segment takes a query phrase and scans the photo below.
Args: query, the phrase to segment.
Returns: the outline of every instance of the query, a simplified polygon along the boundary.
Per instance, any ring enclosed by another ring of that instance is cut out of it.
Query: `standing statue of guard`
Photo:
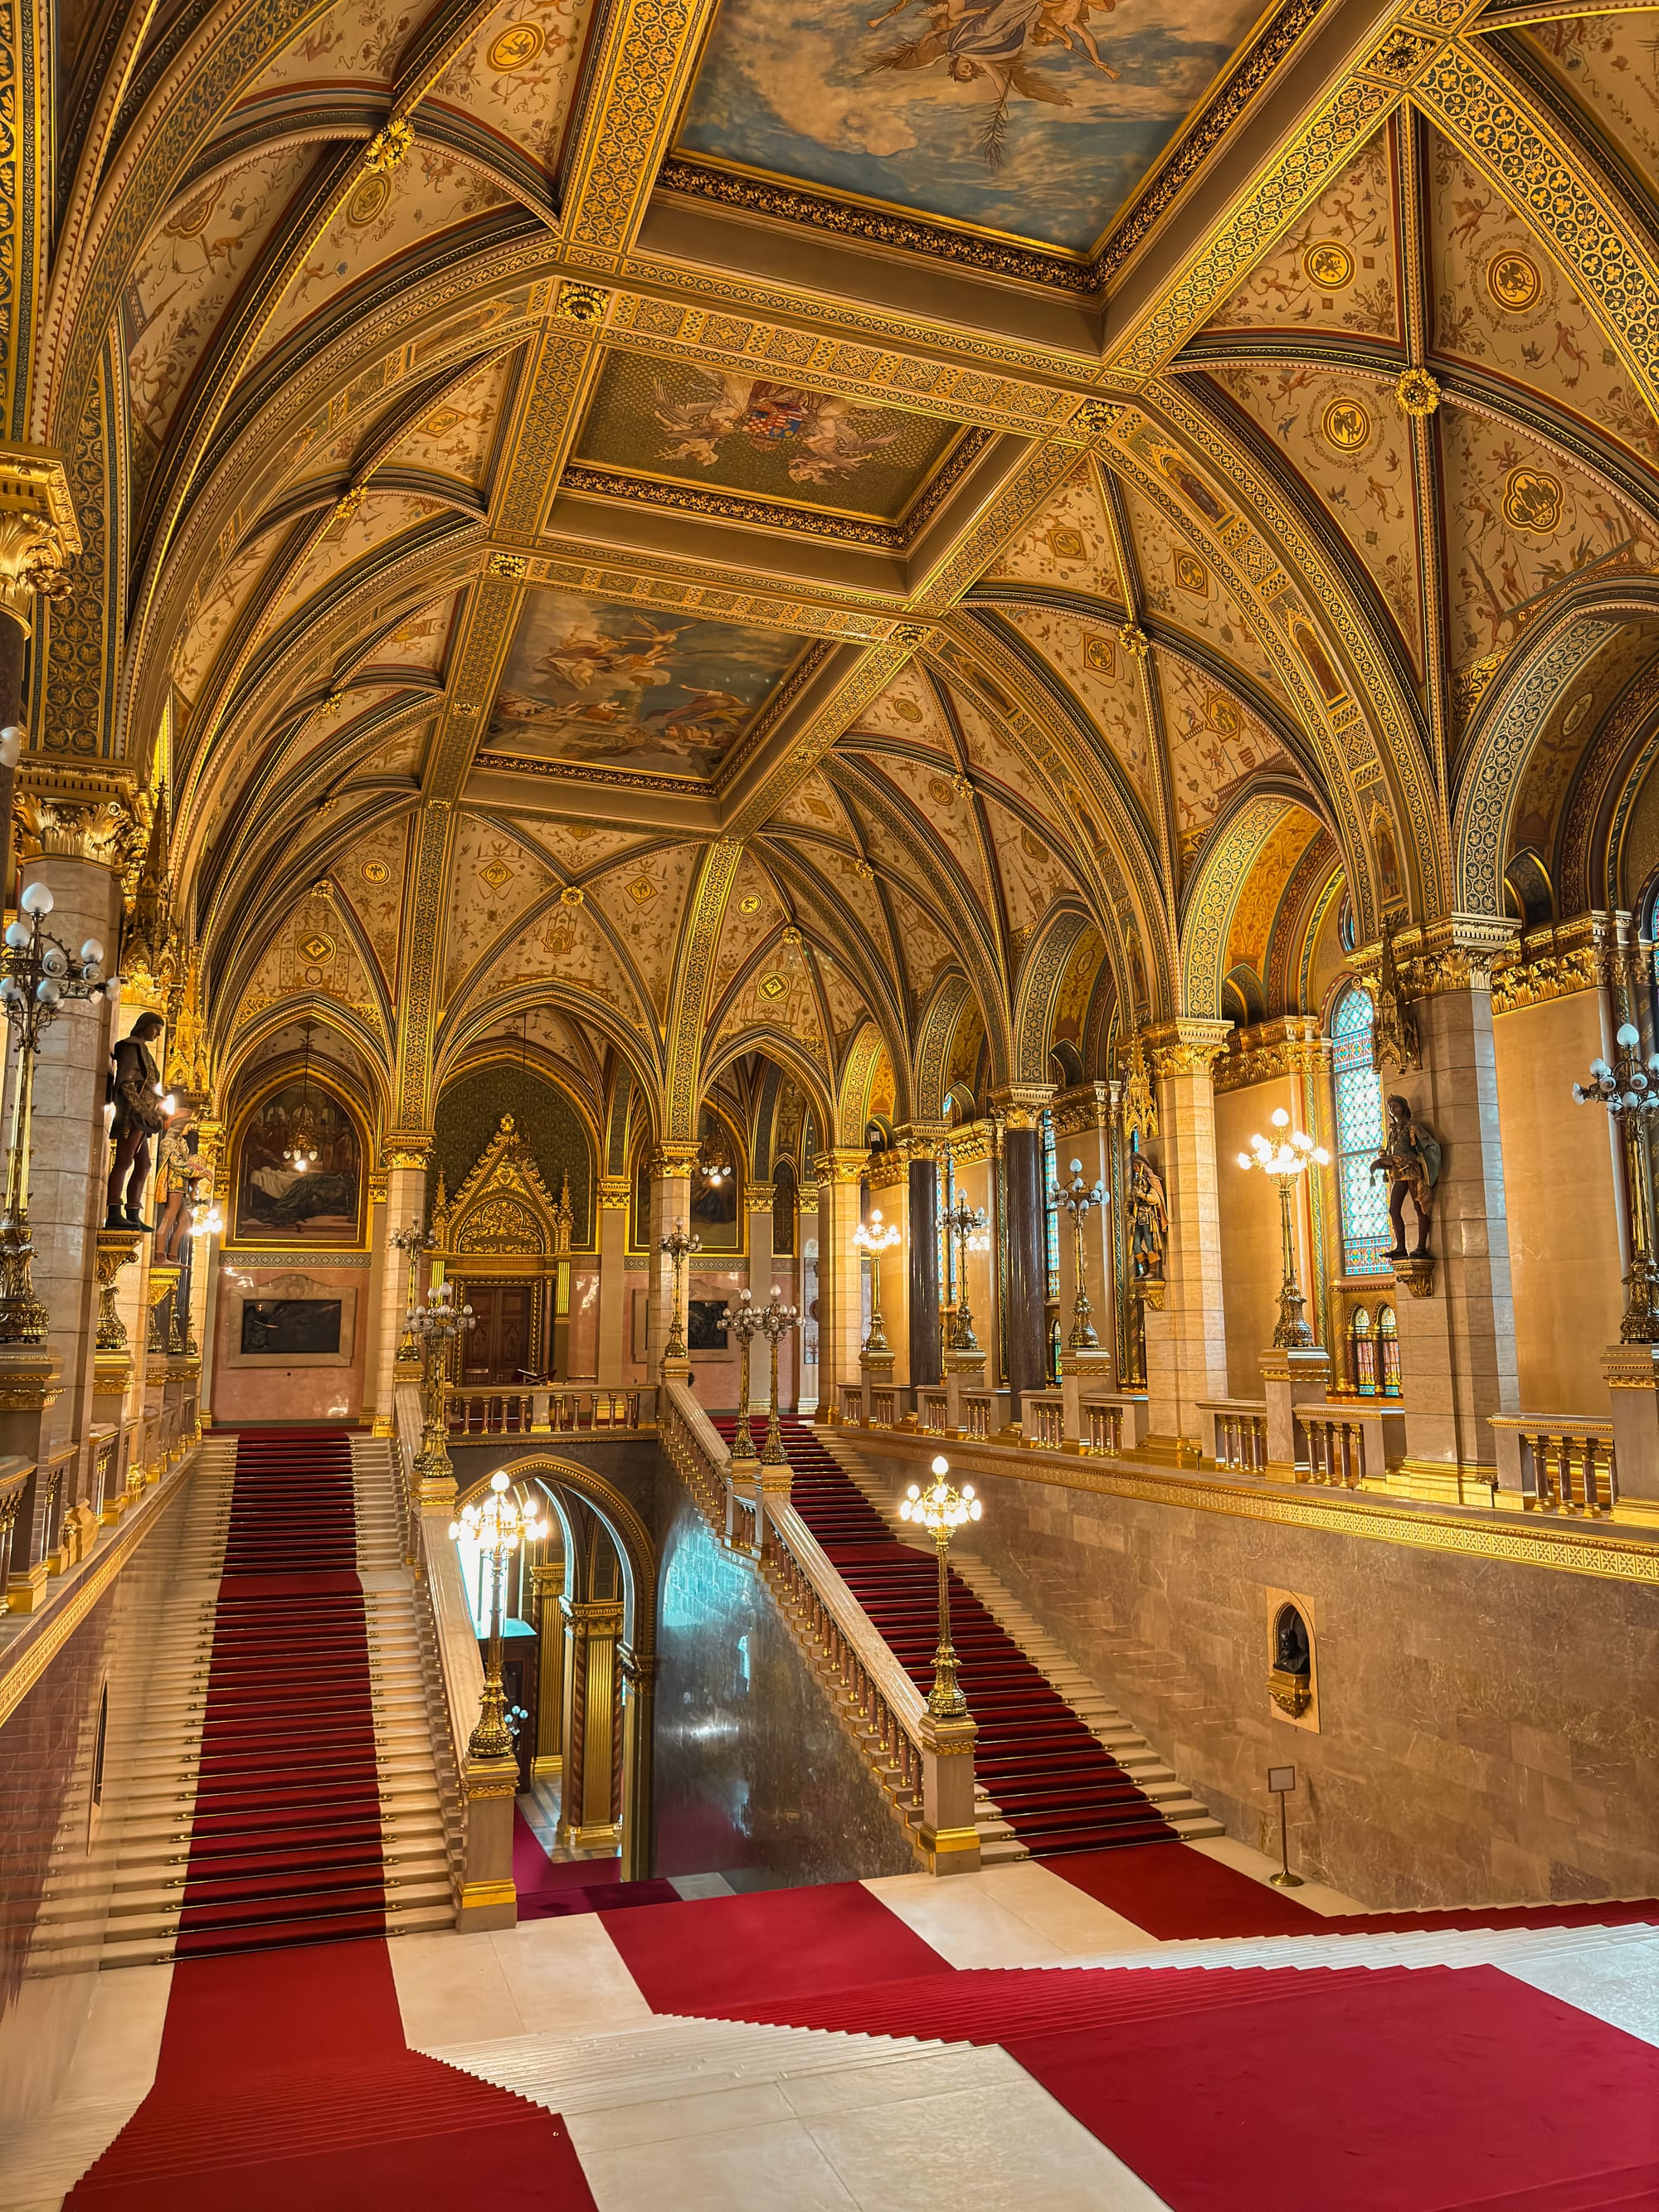
[[[1131,1256],[1133,1273],[1137,1279],[1162,1279],[1169,1220],[1167,1200],[1162,1181],[1139,1151],[1134,1152],[1130,1182]]]
[[[1441,1170],[1441,1146],[1404,1097],[1396,1094],[1388,1097],[1385,1143],[1370,1164],[1371,1177],[1385,1173],[1389,1182],[1389,1212],[1394,1231],[1394,1248],[1388,1256],[1393,1261],[1428,1258],[1428,1239],[1433,1209],[1433,1193]],[[1416,1253],[1407,1254],[1403,1206],[1409,1195],[1418,1219]]]

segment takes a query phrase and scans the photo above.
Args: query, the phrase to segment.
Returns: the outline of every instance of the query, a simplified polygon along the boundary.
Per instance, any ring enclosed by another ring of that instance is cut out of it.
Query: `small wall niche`
[[[1313,1602],[1303,1593],[1268,1589],[1266,1593],[1267,1680],[1267,1691],[1270,1712],[1274,1719],[1314,1733],[1320,1732],[1317,1662],[1317,1628]]]

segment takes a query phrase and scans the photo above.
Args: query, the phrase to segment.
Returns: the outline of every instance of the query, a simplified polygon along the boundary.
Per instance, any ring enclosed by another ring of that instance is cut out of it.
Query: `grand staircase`
[[[983,1857],[1042,1856],[1217,1834],[1223,1831],[1121,1715],[1077,1670],[980,1563],[974,1562],[969,1580],[953,1566],[951,1579],[952,1631],[960,1680],[979,1731],[975,1763]],[[933,1551],[902,1539],[884,1516],[891,1484],[862,1459],[799,1421],[781,1424],[793,1474],[791,1501],[893,1654],[920,1688],[931,1685],[937,1627],[936,1566]],[[729,1444],[736,1423],[715,1419],[714,1426]]]
[[[31,1972],[46,1972],[453,1924],[450,1861],[428,1726],[412,1585],[404,1559],[397,1502],[386,1449],[335,1431],[276,1431],[209,1439],[191,1474],[176,1547],[157,1546],[152,1589],[137,1600],[151,1612],[144,1664],[112,1671],[102,1817],[88,1849],[61,1850],[31,1948]]]

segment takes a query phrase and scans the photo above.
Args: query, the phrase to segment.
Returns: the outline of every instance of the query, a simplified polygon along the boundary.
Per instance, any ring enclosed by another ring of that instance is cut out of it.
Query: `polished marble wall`
[[[70,2060],[96,1981],[82,1953],[80,1971],[63,1971],[66,1957],[45,1947],[39,1914],[46,1893],[76,1889],[82,1899],[79,1919],[100,1929],[111,1911],[114,1860],[123,1829],[127,1777],[142,1728],[164,1596],[173,1580],[191,1476],[185,1473],[131,1559],[0,1729],[0,2130],[38,2115],[65,2099],[97,2096],[100,2084],[70,2080]],[[100,1802],[94,1803],[93,1778],[100,1703],[106,1685],[110,1696]]]
[[[659,1475],[658,1519],[662,1568],[655,1736],[656,1870],[663,1875],[718,1872],[739,1891],[914,1872],[912,1849],[753,1567],[719,1545],[673,1474],[664,1466]]]
[[[1264,1788],[1268,1764],[1296,1764],[1299,1785],[1290,1801],[1293,1852],[1303,1869],[1379,1908],[1659,1894],[1659,1590],[1614,1581],[1131,1500],[1032,1481],[975,1477],[987,1505],[973,1547],[1238,1838],[1277,1850],[1277,1815]],[[1267,1683],[1270,1590],[1304,1598],[1316,1630],[1319,1732],[1291,1724],[1271,1703]],[[889,1462],[896,1486],[913,1479],[913,1466]]]

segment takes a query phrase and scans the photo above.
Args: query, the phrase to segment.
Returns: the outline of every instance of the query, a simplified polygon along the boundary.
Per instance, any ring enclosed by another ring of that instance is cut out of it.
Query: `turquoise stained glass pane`
[[[1372,1035],[1374,1010],[1369,994],[1355,985],[1338,1001],[1332,1024],[1338,1182],[1342,1225],[1344,1272],[1351,1275],[1388,1273],[1392,1236],[1385,1181],[1370,1177],[1370,1164],[1382,1143],[1384,1128],[1381,1086],[1373,1062]]]

